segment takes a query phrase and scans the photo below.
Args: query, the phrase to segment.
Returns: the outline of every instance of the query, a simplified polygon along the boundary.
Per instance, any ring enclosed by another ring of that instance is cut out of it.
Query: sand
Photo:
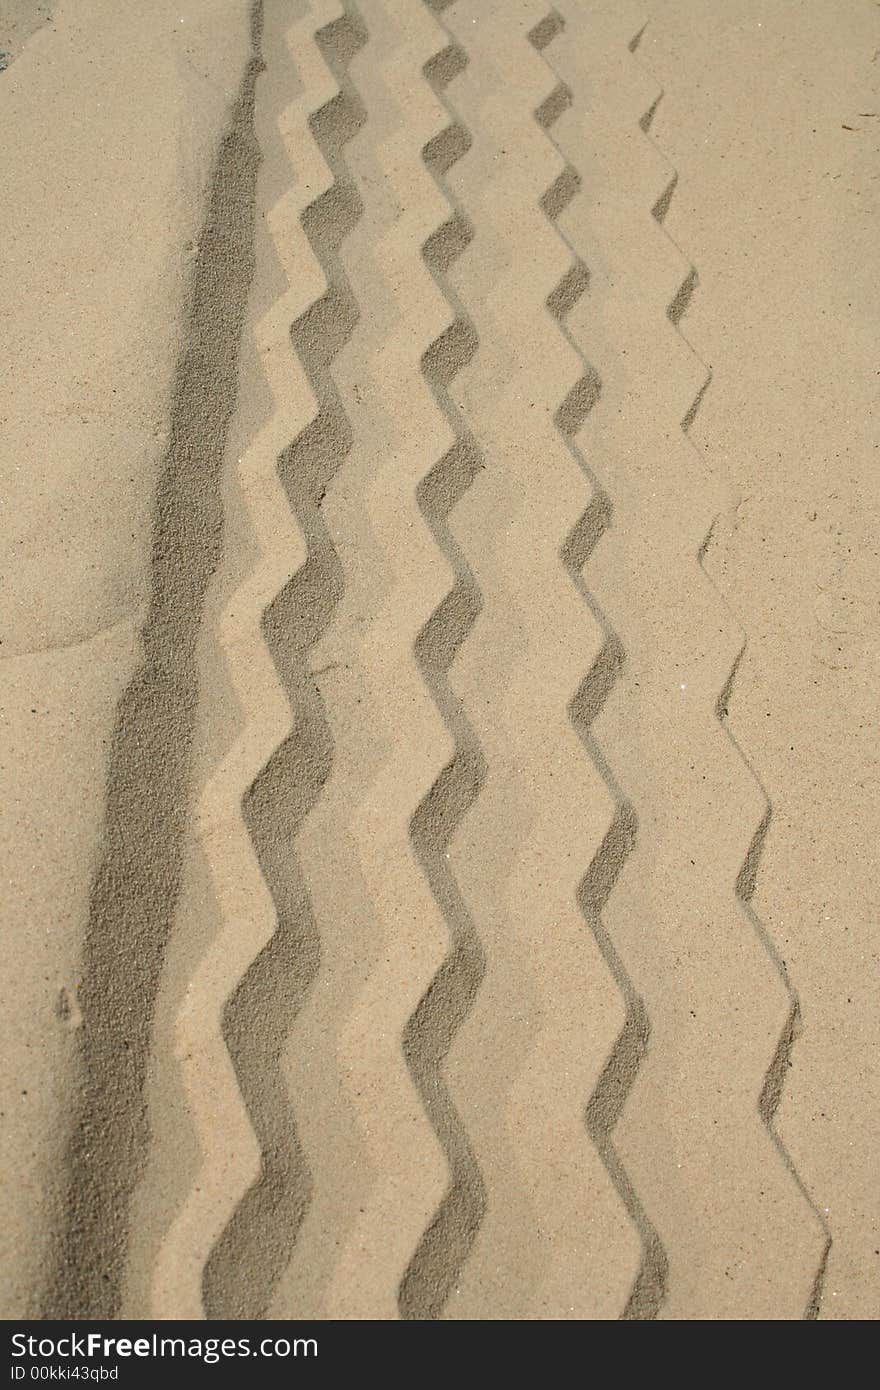
[[[6,870],[3,1037],[3,1316],[382,1319],[863,1319],[880,1311],[878,881],[878,636],[876,356],[880,9],[868,0],[656,0],[457,0],[448,6],[401,0],[182,0],[145,7],[63,2],[0,7],[0,102],[9,167],[3,229],[2,834]]]

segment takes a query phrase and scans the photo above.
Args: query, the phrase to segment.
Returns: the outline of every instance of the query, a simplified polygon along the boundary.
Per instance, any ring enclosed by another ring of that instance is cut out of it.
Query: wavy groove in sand
[[[546,304],[572,303],[583,280],[545,211],[564,202],[572,179],[532,114],[548,105],[547,68],[526,39],[525,15],[497,10],[487,17],[474,2],[455,14],[454,31],[469,50],[475,73],[461,90],[469,127],[479,131],[467,196],[479,233],[475,256],[503,271],[488,289],[475,271],[459,272],[483,349],[453,389],[484,445],[488,466],[461,518],[473,542],[487,534],[485,553],[470,550],[486,604],[478,639],[469,642],[452,677],[472,708],[490,770],[478,813],[452,849],[458,879],[480,886],[472,902],[487,953],[486,979],[449,1064],[489,1193],[485,1218],[447,1309],[451,1318],[579,1316],[590,1306],[617,1314],[637,1277],[641,1253],[639,1235],[585,1123],[585,1109],[626,1021],[625,1001],[584,918],[578,897],[585,867],[600,850],[614,816],[614,801],[571,717],[571,700],[603,648],[605,635],[569,576],[561,552],[589,497],[583,474],[553,418],[563,392],[573,408],[587,397],[584,362],[566,341]],[[489,701],[482,696],[486,672],[501,669],[506,676]],[[531,24],[543,18],[543,6],[527,5]]]
[[[613,821],[581,884],[580,903],[603,957],[626,1003],[626,1019],[613,1051],[587,1105],[587,1127],[642,1241],[643,1259],[624,1317],[653,1317],[664,1297],[668,1263],[659,1236],[644,1211],[612,1141],[613,1129],[646,1052],[650,1031],[650,1018],[602,921],[602,912],[637,835],[637,821],[634,809],[618,786],[602,751],[590,729],[615,684],[626,655],[619,637],[591,593],[582,572],[613,516],[613,502],[591,471],[573,438],[601,394],[601,380],[566,325],[566,316],[589,286],[589,271],[555,221],[582,184],[579,176],[550,135],[551,126],[572,102],[571,89],[560,78],[543,52],[564,27],[563,18],[553,9],[527,36],[558,82],[535,112],[535,118],[565,162],[565,167],[541,199],[543,209],[572,256],[572,265],[546,302],[562,334],[583,364],[584,372],[556,410],[555,421],[571,453],[593,488],[592,500],[564,543],[562,558],[572,580],[604,634],[604,645],[571,702],[570,715],[592,760],[616,802]]]
[[[313,661],[324,688],[336,743],[333,770],[299,843],[309,888],[321,924],[322,970],[298,1019],[287,1060],[289,1086],[298,1099],[302,1137],[315,1177],[312,1199],[285,1276],[276,1291],[271,1315],[367,1319],[397,1318],[397,1287],[412,1250],[448,1183],[447,1162],[418,1097],[400,1045],[402,1029],[447,949],[447,930],[410,844],[408,825],[412,810],[448,755],[449,738],[416,668],[411,648],[415,635],[452,580],[417,509],[414,487],[448,431],[419,372],[419,354],[446,322],[448,308],[422,265],[418,247],[439,219],[439,195],[421,165],[420,147],[438,125],[436,104],[413,91],[413,75],[431,49],[411,28],[405,0],[359,0],[371,44],[352,61],[351,76],[368,107],[369,137],[349,146],[349,166],[363,197],[364,214],[345,246],[349,279],[357,284],[363,319],[339,373],[340,388],[357,400],[352,449],[340,489],[330,489],[323,505],[347,577],[344,597]],[[372,177],[376,161],[387,177]],[[364,1275],[364,1251],[374,1262]]]
[[[307,544],[307,560],[265,614],[264,629],[277,666],[290,693],[296,717],[292,732],[263,770],[248,793],[245,812],[260,864],[276,905],[278,927],[227,1003],[223,1029],[260,1143],[262,1170],[237,1208],[205,1267],[205,1303],[210,1314],[264,1315],[297,1235],[310,1195],[310,1176],[298,1140],[280,1062],[287,1034],[318,968],[320,945],[305,884],[298,870],[291,871],[289,848],[321,792],[332,762],[332,742],[321,696],[309,669],[309,652],[329,625],[343,585],[339,562],[319,509],[323,494],[350,449],[351,429],[329,368],[352,332],[359,313],[341,262],[339,247],[362,209],[340,152],[363,121],[363,108],[346,73],[351,56],[366,42],[366,32],[353,5],[349,4],[316,31],[315,42],[339,91],[309,116],[308,126],[333,180],[303,210],[300,220],[328,287],[292,325],[291,337],[318,404],[317,412],[281,457],[280,472]]]
[[[469,486],[481,464],[480,448],[445,389],[478,348],[474,325],[446,281],[444,273],[473,237],[473,231],[442,177],[470,146],[470,137],[444,94],[446,86],[467,64],[466,54],[447,32],[448,42],[425,64],[424,73],[450,117],[450,124],[424,147],[423,160],[436,178],[453,214],[423,243],[423,259],[452,310],[454,320],[423,354],[423,374],[454,434],[455,442],[422,480],[417,491],[420,509],[455,576],[455,584],[424,626],[413,648],[420,670],[454,741],[454,754],[411,817],[411,841],[449,928],[450,950],[404,1030],[403,1046],[410,1070],[450,1166],[451,1181],[445,1197],[415,1251],[400,1286],[399,1303],[403,1318],[438,1317],[470,1249],[485,1211],[485,1189],[473,1152],[441,1073],[442,1063],[475,997],[486,965],[477,934],[447,862],[447,848],[459,823],[478,796],[486,774],[483,756],[477,739],[448,684],[446,674],[479,613],[480,596],[472,574],[445,520]],[[445,6],[428,3],[428,9],[440,10]]]
[[[800,1031],[800,1000],[777,948],[752,905],[761,854],[773,813],[769,796],[754,765],[734,735],[728,721],[728,707],[736,676],[748,643],[740,627],[743,643],[716,702],[715,713],[740,761],[761,794],[765,808],[736,879],[734,892],[740,907],[782,983],[789,1000],[789,1014],[766,1073],[758,1100],[758,1112],[782,1161],[823,1232],[825,1240],[804,1314],[806,1320],[818,1319],[831,1238],[827,1221],[808,1191],[774,1124],[794,1043]],[[704,380],[680,425],[687,435],[711,380],[711,372],[679,327],[699,280],[696,268],[691,264],[667,310],[668,318],[692,354],[706,372]],[[683,260],[688,260],[663,225],[678,182],[678,172],[673,170],[668,184],[652,209],[652,214]],[[714,520],[698,551],[699,566],[729,614],[730,609],[703,563],[714,529]],[[659,151],[649,131],[663,95],[661,89],[638,122],[641,130]],[[628,44],[630,52],[635,56],[647,26],[643,25]]]
[[[258,327],[259,343],[278,411],[241,461],[240,486],[263,552],[258,567],[237,592],[221,621],[231,671],[248,723],[202,797],[197,823],[224,920],[218,940],[194,979],[178,1024],[178,1048],[203,1152],[203,1167],[192,1194],[159,1253],[154,1296],[159,1316],[201,1316],[200,1282],[208,1316],[263,1316],[309,1201],[310,1180],[279,1067],[281,1047],[317,969],[319,946],[304,886],[289,862],[290,846],[321,789],[333,757],[322,705],[307,668],[309,651],[331,619],[340,588],[338,565],[318,508],[323,489],[348,452],[349,428],[328,368],[357,321],[357,311],[336,251],[360,210],[339,152],[362,118],[358,102],[344,76],[348,60],[366,37],[351,7],[329,4],[325,24],[314,35],[303,21],[288,37],[303,80],[303,96],[283,116],[285,144],[302,178],[270,215],[272,234],[291,289]],[[216,1126],[218,1087],[225,1093],[233,1130]],[[302,367],[297,373],[285,339],[290,333]],[[285,521],[293,507],[300,529]]]
[[[422,154],[448,115],[428,84],[413,80],[436,50],[436,24],[408,0],[361,0],[371,39],[369,79],[366,54],[354,75],[370,101],[371,157],[378,159],[385,177],[374,181],[363,168],[365,215],[350,252],[351,271],[372,289],[358,343],[358,399],[377,427],[358,432],[352,459],[363,481],[359,502],[387,576],[381,599],[359,625],[357,665],[374,702],[374,727],[383,755],[344,812],[358,856],[358,870],[367,898],[371,957],[361,961],[360,985],[338,1034],[337,1066],[372,1171],[337,1238],[332,1269],[328,1270],[321,1305],[328,1318],[391,1319],[400,1316],[399,1289],[416,1247],[459,1173],[459,1151],[438,1131],[418,1089],[402,1043],[410,1020],[450,951],[450,922],[426,872],[410,830],[413,813],[456,752],[455,740],[424,679],[416,654],[420,634],[457,579],[418,503],[424,473],[456,443],[456,434],[422,370],[423,356],[450,326],[450,304],[426,265],[420,250],[449,212],[448,202],[426,167]],[[336,1158],[328,1148],[327,1119],[308,1115],[310,1154],[330,1171]],[[296,1261],[304,1277],[304,1228],[297,1245]],[[364,1252],[369,1252],[371,1275],[364,1277]],[[366,141],[356,153],[367,158]]]

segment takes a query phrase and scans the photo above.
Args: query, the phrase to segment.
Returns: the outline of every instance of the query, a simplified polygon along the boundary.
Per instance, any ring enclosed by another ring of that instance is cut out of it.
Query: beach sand
[[[0,5],[0,107],[8,165],[3,210],[0,681],[3,856],[3,1316],[21,1318],[874,1319],[880,1310],[878,870],[880,600],[877,394],[880,9],[868,0],[556,0],[262,0],[181,0],[148,5]]]

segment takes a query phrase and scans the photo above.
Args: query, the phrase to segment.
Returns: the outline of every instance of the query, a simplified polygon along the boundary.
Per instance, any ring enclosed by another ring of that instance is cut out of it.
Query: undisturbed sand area
[[[877,695],[880,661],[878,334],[880,327],[880,6],[867,0],[205,0],[0,2],[0,118],[6,155],[0,230],[0,548],[0,763],[3,859],[1,1315],[75,1318],[874,1319],[880,1311],[880,1038]]]

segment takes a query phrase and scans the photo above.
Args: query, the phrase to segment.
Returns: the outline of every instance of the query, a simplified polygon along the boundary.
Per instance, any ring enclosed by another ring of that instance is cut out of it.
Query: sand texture
[[[0,752],[3,857],[2,1316],[285,1319],[872,1319],[880,1315],[880,1038],[877,691],[880,680],[878,337],[880,330],[880,6],[848,0],[248,0],[0,4],[0,108],[8,166],[2,213]]]

